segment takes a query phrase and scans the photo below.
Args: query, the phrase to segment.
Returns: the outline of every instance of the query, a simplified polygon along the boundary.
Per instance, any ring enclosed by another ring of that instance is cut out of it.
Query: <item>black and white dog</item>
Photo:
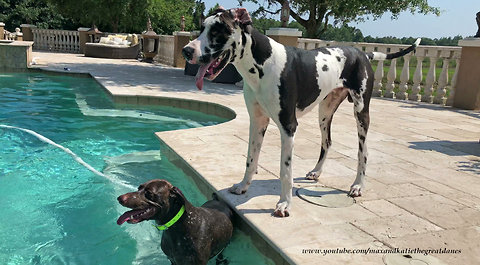
[[[267,127],[271,118],[281,131],[281,196],[274,212],[274,216],[283,217],[288,216],[292,198],[292,153],[295,132],[298,124],[297,119],[319,104],[319,121],[322,134],[322,145],[318,162],[312,171],[306,174],[307,179],[318,179],[331,143],[330,129],[333,115],[340,104],[347,97],[354,105],[354,113],[357,123],[359,144],[357,176],[349,191],[350,196],[361,196],[364,182],[367,159],[366,137],[369,126],[369,105],[374,79],[374,74],[369,60],[393,59],[404,55],[414,50],[419,44],[420,38],[410,47],[397,53],[387,54],[377,52],[365,53],[353,47],[331,47],[307,50],[284,46],[261,34],[251,26],[252,22],[248,12],[243,8],[226,10],[222,8],[206,18],[199,37],[184,47],[182,52],[188,63],[201,64],[196,77],[196,85],[201,90],[203,86],[203,77],[212,80],[231,62],[244,79],[244,97],[250,118],[249,144],[245,175],[242,181],[230,188],[230,193],[241,194],[246,192],[257,169],[259,154]]]

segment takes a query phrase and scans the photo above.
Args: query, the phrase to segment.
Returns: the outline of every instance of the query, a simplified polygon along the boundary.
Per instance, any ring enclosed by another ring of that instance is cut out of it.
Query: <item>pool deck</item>
[[[243,195],[232,195],[225,190],[242,179],[246,160],[249,120],[240,87],[205,82],[204,91],[197,91],[193,77],[183,75],[183,70],[131,60],[116,60],[88,58],[81,55],[34,52],[35,67],[64,71],[66,67],[72,72],[88,72],[121,101],[123,95],[125,103],[142,104],[154,104],[155,99],[147,98],[152,96],[184,98],[212,102],[227,106],[236,112],[237,117],[231,121],[215,126],[157,133],[160,138],[181,157],[229,202],[246,221],[291,264],[383,264],[383,254],[303,254],[302,249],[386,249],[390,248],[459,249],[461,254],[432,254],[446,264],[478,264],[480,250],[480,112],[465,111],[421,103],[373,98],[371,104],[371,126],[367,137],[369,156],[369,163],[367,167],[366,189],[353,206],[345,208],[328,208],[312,205],[294,195],[291,216],[287,218],[276,218],[271,216],[280,192],[279,170],[280,138],[278,129],[272,123],[268,128],[260,156],[259,169],[248,192]],[[347,191],[356,176],[357,138],[356,127],[351,103],[344,101],[334,117],[332,132],[333,144],[318,184]],[[318,160],[321,139],[316,109],[299,119],[299,127],[296,136],[293,161],[293,174],[296,188],[315,184],[303,178]]]

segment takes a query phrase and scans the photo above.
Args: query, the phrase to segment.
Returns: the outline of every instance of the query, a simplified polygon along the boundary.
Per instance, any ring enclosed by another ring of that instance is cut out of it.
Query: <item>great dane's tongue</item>
[[[203,86],[204,80],[203,80],[206,73],[211,64],[211,63],[204,65],[200,65],[200,66],[197,73],[195,79],[196,77],[196,85],[199,90],[202,90]]]
[[[137,214],[144,212],[146,210],[130,210],[132,211],[128,211],[123,214],[117,219],[117,223],[118,225],[122,225],[125,222],[131,219],[131,217]]]

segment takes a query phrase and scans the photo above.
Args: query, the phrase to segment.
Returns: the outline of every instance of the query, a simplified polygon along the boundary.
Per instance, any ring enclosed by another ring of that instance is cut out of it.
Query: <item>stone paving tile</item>
[[[301,255],[297,253],[303,253],[306,248],[298,246],[295,246],[283,249],[287,253],[291,253],[291,255],[298,257],[297,264],[307,265],[330,264],[339,264],[356,265],[360,264],[365,265],[376,265],[383,264],[382,260],[383,256],[382,254],[345,254],[341,253],[327,254],[309,254],[305,253]],[[316,248],[312,244],[309,249],[315,250],[336,251],[338,249],[343,252],[345,248],[351,251],[365,250],[369,249],[374,250],[385,250],[390,248],[379,241],[372,241],[366,244],[347,245],[349,246],[344,245],[336,247],[330,244],[327,248]]]
[[[397,198],[389,199],[389,201],[403,208],[422,217],[439,226],[446,229],[458,227],[463,227],[475,225],[480,225],[480,210],[471,208],[460,204],[453,201],[440,195],[433,194],[431,195]]]
[[[388,217],[402,215],[408,214],[408,212],[401,208],[384,199],[379,199],[381,200],[374,200],[364,201],[360,202],[360,205],[364,207],[378,216],[383,217]]]
[[[402,237],[385,239],[385,242],[394,247],[404,248],[437,249],[461,250],[461,253],[457,254],[432,254],[438,259],[448,264],[465,264],[473,265],[479,263],[480,251],[480,226],[473,226],[471,227],[459,228],[455,229],[438,231],[421,234],[409,235]]]
[[[206,81],[204,90],[198,91],[194,84],[194,77],[184,76],[182,70],[164,66],[141,63],[135,60],[113,60],[83,57],[83,55],[40,53],[35,52],[39,66],[63,72],[63,67],[69,67],[74,72],[90,72],[112,95],[117,95],[115,102],[146,104],[158,104],[162,96],[212,102],[227,106],[237,114],[236,119],[216,126],[157,133],[160,138],[177,153],[215,189],[274,248],[297,264],[383,264],[381,255],[322,255],[302,254],[302,248],[367,248],[414,247],[431,248],[444,246],[462,248],[462,254],[436,256],[449,264],[475,264],[480,254],[479,225],[480,195],[480,148],[478,144],[480,128],[480,113],[453,109],[423,103],[373,98],[371,102],[371,124],[367,140],[370,155],[367,170],[367,181],[363,196],[356,199],[356,204],[346,208],[328,208],[311,205],[294,195],[290,218],[279,219],[271,216],[280,194],[279,166],[280,139],[278,129],[272,122],[268,128],[260,158],[260,166],[247,193],[242,195],[231,195],[226,189],[242,179],[245,168],[249,118],[246,111],[241,88]],[[295,188],[313,185],[322,185],[348,191],[356,175],[358,143],[355,120],[352,114],[352,103],[343,102],[336,113],[332,125],[333,144],[318,183],[304,179],[305,174],[314,167],[318,159],[321,140],[316,109],[299,119],[293,166]],[[207,110],[214,105],[200,105]]]
[[[377,217],[366,220],[358,220],[352,223],[355,226],[382,241],[393,238],[403,237],[407,235],[420,234],[442,230],[441,228],[423,219],[409,213],[395,216],[387,216]]]

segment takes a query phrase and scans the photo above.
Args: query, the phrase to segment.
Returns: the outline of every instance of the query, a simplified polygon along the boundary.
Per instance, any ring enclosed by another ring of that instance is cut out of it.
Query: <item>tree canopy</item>
[[[54,7],[45,0],[0,0],[0,22],[5,22],[7,30],[14,31],[14,29],[22,24],[34,24],[38,27],[43,28],[70,28],[75,27],[75,23],[73,21],[62,16],[56,11]]]
[[[408,11],[415,13],[427,14],[431,13],[439,15],[440,11],[438,8],[430,6],[427,0],[377,0],[373,1],[369,0],[290,0],[290,16],[294,19],[306,29],[307,37],[314,38],[318,38],[322,36],[328,28],[329,23],[333,20],[334,24],[343,24],[354,21],[361,21],[365,20],[366,16],[372,16],[375,20],[387,12],[391,12],[392,18],[396,18],[403,11]],[[238,0],[240,4],[247,1],[260,5],[259,9],[252,12],[253,16],[266,13],[274,14],[278,14],[282,5],[287,0]]]

